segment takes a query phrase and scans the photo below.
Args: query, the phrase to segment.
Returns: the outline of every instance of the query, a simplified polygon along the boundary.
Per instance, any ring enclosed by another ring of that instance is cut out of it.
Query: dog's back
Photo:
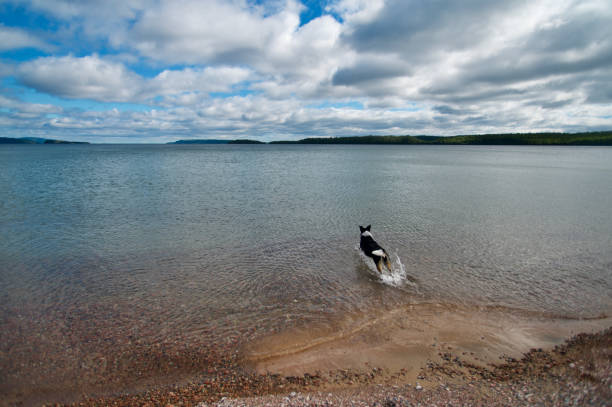
[[[370,257],[372,257],[372,253],[377,250],[382,249],[378,243],[374,240],[372,235],[369,230],[370,226],[369,226],[363,230],[361,234],[360,241],[360,247],[363,252]]]

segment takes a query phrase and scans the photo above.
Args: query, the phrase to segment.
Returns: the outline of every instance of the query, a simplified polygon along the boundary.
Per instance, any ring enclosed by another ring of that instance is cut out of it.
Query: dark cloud
[[[331,83],[336,86],[340,85],[349,86],[366,82],[388,79],[400,76],[405,76],[410,74],[410,70],[407,66],[403,67],[396,64],[392,65],[382,63],[366,62],[355,66],[338,70],[334,75]]]
[[[550,77],[558,75],[565,75],[591,71],[602,68],[612,66],[612,41],[608,41],[598,52],[592,55],[569,57],[563,53],[540,55],[525,49],[522,53],[517,52],[506,55],[502,54],[485,60],[476,60],[467,65],[463,77],[463,83],[478,82],[485,82],[500,85]],[[524,63],[520,62],[520,56],[514,54],[533,55],[532,61]]]
[[[461,109],[457,109],[447,105],[440,105],[434,107],[433,110],[438,112],[444,115],[459,115],[464,114],[467,112],[465,110]]]
[[[573,102],[571,99],[567,99],[563,100],[552,101],[544,100],[537,100],[531,101],[526,105],[538,106],[544,109],[556,109],[569,105]]]
[[[603,16],[594,11],[580,11],[575,14],[569,14],[565,16],[562,22],[550,26],[539,28],[533,33],[525,44],[524,48],[533,52],[542,53],[554,53],[570,51],[582,51],[595,44],[599,44],[603,41],[607,42],[612,37],[612,24],[610,24],[609,16]]]
[[[446,84],[421,89],[421,98],[439,100],[449,103],[461,104],[464,103],[474,103],[501,100],[509,100],[523,98],[529,90],[506,87],[482,86],[471,86],[467,87],[457,83]]]
[[[590,71],[612,65],[612,47],[599,54],[567,62],[563,56],[552,56],[534,61],[532,63],[520,64],[508,63],[502,60],[503,56],[494,59],[483,61],[477,61],[473,63],[471,69],[467,68],[462,83],[483,82],[499,85],[509,84],[547,78],[558,75],[567,75]]]
[[[374,55],[392,55],[410,62],[411,66],[424,80],[416,85],[416,99],[443,102],[433,110],[446,115],[464,113],[451,109],[446,103],[460,104],[469,103],[473,104],[525,98],[526,105],[534,100],[546,109],[557,109],[569,105],[552,97],[551,102],[541,103],[542,97],[535,94],[536,90],[551,92],[571,92],[584,95],[589,102],[602,103],[610,100],[609,81],[609,69],[612,65],[612,25],[610,21],[610,8],[601,2],[589,2],[562,3],[557,10],[541,3],[518,0],[503,2],[494,2],[483,0],[455,1],[389,0],[371,21],[354,23],[341,39],[359,52]],[[367,83],[369,74],[376,79],[376,70],[358,67],[338,71],[334,77],[333,84],[348,84],[358,87],[370,97],[377,97],[381,88],[373,88]],[[539,11],[541,15],[530,21],[523,22],[518,16],[529,11]],[[459,55],[462,57],[449,59],[448,55]]]
[[[357,50],[362,52],[395,53],[403,55],[408,60],[422,59],[427,54],[450,50],[470,48],[481,38],[488,34],[488,22],[496,16],[526,1],[513,0],[498,2],[486,0],[465,0],[460,2],[449,0],[430,1],[426,0],[389,0],[373,21],[355,25],[351,32],[344,36],[344,40]]]
[[[609,79],[607,82],[602,81],[601,83],[592,83],[587,86],[586,87],[587,96],[586,101],[587,103],[602,104],[608,104],[612,105],[612,83]],[[612,72],[609,72],[608,78],[612,77]]]

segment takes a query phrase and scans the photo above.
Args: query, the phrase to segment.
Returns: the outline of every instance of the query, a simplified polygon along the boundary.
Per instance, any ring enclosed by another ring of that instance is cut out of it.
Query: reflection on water
[[[503,306],[570,317],[590,317],[608,313],[612,307],[612,148],[556,147],[378,146],[101,146],[4,146],[0,148],[0,361],[0,394],[18,387],[26,391],[40,391],[50,375],[58,379],[50,387],[103,385],[129,371],[167,374],[172,365],[187,371],[200,369],[217,349],[235,349],[239,343],[290,327],[333,324],[341,315],[388,309],[423,302]],[[373,235],[402,264],[405,284],[377,279],[355,248],[359,238],[358,224],[372,224]],[[152,348],[165,355],[155,367],[146,365]]]

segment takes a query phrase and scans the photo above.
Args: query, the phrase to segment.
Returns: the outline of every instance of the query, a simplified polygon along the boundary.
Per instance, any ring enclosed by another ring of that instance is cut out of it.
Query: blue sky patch
[[[325,101],[320,103],[315,104],[307,105],[308,108],[321,109],[326,109],[333,108],[342,109],[346,108],[351,109],[362,110],[365,108],[361,102],[355,101],[335,102],[329,101]]]

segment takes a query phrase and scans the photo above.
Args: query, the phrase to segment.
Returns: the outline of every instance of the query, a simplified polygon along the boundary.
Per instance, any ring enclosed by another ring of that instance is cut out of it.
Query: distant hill
[[[60,140],[29,137],[19,138],[14,138],[0,137],[0,144],[90,144],[87,142],[77,142]]]
[[[12,138],[0,137],[0,144],[36,144],[35,142],[23,139]]]
[[[462,135],[451,137],[440,137],[434,140],[428,140],[433,144],[490,145],[595,145],[612,145],[612,131],[603,131],[601,132],[569,133],[521,133],[499,134],[469,135]]]
[[[50,139],[46,139],[43,144],[91,144],[87,142],[79,142],[69,141]]]
[[[438,136],[376,136],[372,135],[364,136],[320,138],[308,138],[296,141],[275,141],[271,144],[409,144],[446,145],[592,145],[597,146],[612,145],[612,131],[603,131],[601,132],[569,133],[518,133],[471,135],[463,135],[446,137]]]
[[[429,143],[437,140],[442,138],[444,137],[438,136],[433,136],[422,135],[418,136],[415,136],[416,139]]]
[[[211,139],[196,139],[192,140],[179,140],[172,142],[166,143],[169,144],[227,144],[232,140]]]
[[[271,142],[271,144],[348,144],[421,144],[424,142],[415,137],[406,135],[407,136],[379,136],[369,135],[367,136],[333,137],[329,138],[308,138],[296,141],[279,141]]]
[[[257,140],[245,139],[235,139],[237,140],[232,140],[227,144],[267,144],[265,143]]]
[[[174,142],[170,142],[166,144],[265,144],[265,143],[257,140],[245,139],[228,140],[216,139],[195,139],[193,140],[179,140]]]

